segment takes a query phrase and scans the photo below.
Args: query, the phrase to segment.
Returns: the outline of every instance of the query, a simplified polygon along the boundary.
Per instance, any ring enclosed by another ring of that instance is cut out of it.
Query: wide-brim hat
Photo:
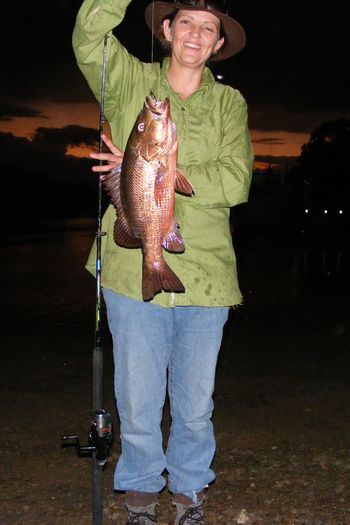
[[[217,17],[221,22],[225,37],[224,43],[217,53],[211,57],[211,60],[222,60],[230,57],[236,54],[245,46],[246,40],[245,32],[241,25],[234,19],[224,12],[224,0],[220,1],[216,0],[213,1],[209,0],[186,0],[183,2],[177,0],[173,3],[161,1],[155,1],[150,3],[147,7],[145,13],[145,19],[148,27],[159,39],[163,35],[162,26],[163,20],[175,10],[187,10],[208,11]],[[221,2],[223,7],[222,11],[218,9],[221,8]]]

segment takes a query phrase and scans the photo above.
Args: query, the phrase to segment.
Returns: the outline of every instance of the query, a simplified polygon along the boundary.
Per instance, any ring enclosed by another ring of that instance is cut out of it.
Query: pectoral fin
[[[194,189],[191,183],[181,170],[177,169],[176,171],[175,180],[175,191],[188,195],[191,195],[195,193]]]

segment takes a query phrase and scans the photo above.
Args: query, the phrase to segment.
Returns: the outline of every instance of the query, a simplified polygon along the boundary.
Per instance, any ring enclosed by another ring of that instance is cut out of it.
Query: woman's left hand
[[[106,161],[106,164],[100,165],[96,165],[92,167],[92,171],[103,174],[110,171],[118,166],[120,166],[122,162],[124,154],[105,134],[101,135],[103,141],[109,149],[111,153],[101,153],[93,152],[89,154],[89,158],[101,161]]]

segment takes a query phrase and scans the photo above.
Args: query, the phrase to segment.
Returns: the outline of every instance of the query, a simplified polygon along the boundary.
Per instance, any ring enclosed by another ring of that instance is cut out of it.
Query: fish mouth
[[[170,106],[170,102],[168,98],[164,100],[158,100],[152,92],[151,95],[146,97],[145,105],[154,115],[159,117],[162,118],[166,117],[168,115]]]

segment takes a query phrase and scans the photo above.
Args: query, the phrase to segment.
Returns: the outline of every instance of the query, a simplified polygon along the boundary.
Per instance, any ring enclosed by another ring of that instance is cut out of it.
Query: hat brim
[[[208,9],[208,11],[215,15],[221,22],[225,35],[225,41],[222,47],[217,53],[211,57],[211,61],[216,61],[226,59],[236,54],[245,47],[246,39],[245,32],[241,25],[233,18],[219,11]],[[158,38],[162,33],[162,21],[175,10],[193,10],[202,11],[207,10],[200,6],[184,5],[179,2],[172,4],[161,1],[153,1],[146,7],[145,16],[146,23],[149,28]]]

